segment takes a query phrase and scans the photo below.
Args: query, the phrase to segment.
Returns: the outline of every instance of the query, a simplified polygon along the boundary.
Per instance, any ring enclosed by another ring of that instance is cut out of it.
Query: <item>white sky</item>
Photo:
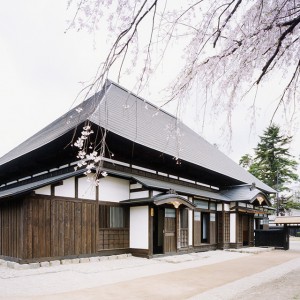
[[[66,1],[54,1],[48,0],[38,1],[30,0],[24,1],[12,0],[3,2],[0,12],[0,92],[1,106],[0,129],[0,157],[63,114],[72,106],[76,96],[82,86],[81,82],[89,80],[95,73],[98,66],[100,56],[104,54],[106,45],[104,40],[97,41],[95,50],[93,46],[93,36],[82,32],[69,31],[65,35],[66,21],[71,16],[66,10]],[[231,142],[231,152],[228,148],[228,138],[223,132],[220,117],[208,121],[203,131],[202,122],[193,99],[182,115],[185,122],[210,142],[218,144],[219,148],[237,162],[242,155],[249,152],[257,145],[258,137],[269,124],[270,116],[270,108],[274,107],[272,92],[275,85],[270,84],[257,102],[263,104],[262,108],[257,110],[256,127],[250,130],[251,117],[248,110],[249,103],[242,103],[235,112],[233,120],[233,138]],[[299,131],[294,135],[293,154],[299,157],[299,147],[300,139]],[[164,63],[164,77],[172,74],[173,70],[169,67],[168,63]],[[154,101],[150,95],[145,99]],[[124,87],[130,89],[130,85]]]

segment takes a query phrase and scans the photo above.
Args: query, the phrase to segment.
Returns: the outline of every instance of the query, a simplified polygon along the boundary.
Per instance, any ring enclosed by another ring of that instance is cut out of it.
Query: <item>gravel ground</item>
[[[270,299],[274,300],[291,299],[300,299],[300,268],[295,270],[284,275],[277,279],[250,289],[245,292],[237,294],[235,297],[231,298],[235,300],[242,299],[246,300],[259,299]]]
[[[127,281],[154,275],[213,264],[220,262],[231,260],[252,255],[248,253],[238,253],[216,250],[218,251],[212,251],[152,259],[148,259],[135,257],[129,257],[125,259],[108,260],[99,262],[94,262],[79,264],[71,264],[48,267],[42,267],[38,269],[20,270],[11,269],[4,267],[0,267],[0,299],[20,299],[17,297],[26,297],[43,296],[55,293],[59,293],[72,292]]]
[[[145,282],[150,279],[154,282],[169,277],[175,279],[178,274],[195,272],[199,269],[202,280],[207,276],[201,273],[202,268],[209,272],[217,268],[216,274],[229,277],[232,263],[226,263],[227,269],[219,270],[227,261],[245,261],[255,257],[256,248],[248,248],[250,253],[230,252],[221,250],[159,258],[151,260],[133,257],[122,259],[80,264],[61,265],[53,267],[43,267],[38,269],[22,270],[17,270],[0,267],[0,299],[44,299],[83,299],[99,299],[102,290],[112,290],[116,287],[126,288],[131,284],[131,289],[140,289],[141,296],[133,299],[154,299],[143,293],[144,289],[135,284]],[[300,269],[300,239],[291,242],[291,247],[289,251],[275,250],[270,253],[277,265],[269,264],[263,271],[247,272],[243,271],[243,265],[237,267],[237,273],[241,272],[241,277],[235,275],[235,279],[227,280],[227,284],[216,284],[200,294],[194,293],[189,295],[195,295],[190,299],[222,299],[270,299],[300,299],[299,283]],[[177,286],[178,291],[186,289],[191,282],[187,282],[186,286]],[[186,299],[190,297],[181,297],[177,295],[177,299]],[[112,296],[100,299],[117,299]],[[155,299],[168,299],[160,296]],[[281,259],[287,256],[291,258],[283,260]],[[269,253],[262,253],[267,258]],[[251,264],[247,267],[251,270]],[[166,288],[160,281],[162,287]],[[266,248],[259,251],[266,251]],[[195,285],[199,285],[196,280]]]
[[[286,252],[291,253],[299,253],[299,258],[267,270],[263,272],[252,275],[222,286],[217,288],[212,289],[204,293],[200,294],[190,299],[213,300],[254,300],[261,299],[284,300],[292,300],[300,299],[300,238],[290,238],[290,249]]]

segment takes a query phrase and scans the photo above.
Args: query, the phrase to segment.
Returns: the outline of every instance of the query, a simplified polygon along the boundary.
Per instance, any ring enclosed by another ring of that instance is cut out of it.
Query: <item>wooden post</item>
[[[179,252],[177,251],[181,248],[180,245],[181,247],[180,238],[180,217],[179,208],[176,208],[176,234],[177,252]]]

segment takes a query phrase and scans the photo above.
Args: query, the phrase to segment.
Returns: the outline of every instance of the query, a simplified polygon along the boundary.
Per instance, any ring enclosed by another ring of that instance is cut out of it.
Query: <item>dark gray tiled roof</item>
[[[220,193],[225,196],[231,199],[235,199],[237,201],[251,201],[255,200],[258,195],[263,195],[267,200],[268,198],[263,192],[256,188],[251,188],[251,186],[241,186],[239,187],[234,187],[230,189],[226,190],[222,190]]]
[[[112,84],[107,91],[101,104],[95,112],[90,116],[90,120],[100,125],[117,134],[135,142],[156,150],[195,164],[213,171],[246,183],[255,183],[257,187],[268,192],[275,192],[274,190],[259,180],[201,137],[196,133],[173,116],[163,111],[158,110],[156,107],[149,103],[114,84]]]
[[[170,190],[175,190],[177,193],[185,195],[190,195],[202,197],[216,200],[229,201],[230,201],[230,198],[226,197],[227,196],[221,194],[216,191],[216,192],[207,191],[200,188],[192,187],[174,183],[159,180],[155,179],[149,178],[133,175],[133,178],[143,185],[143,186],[155,189],[162,189],[166,191]]]
[[[216,148],[210,144],[200,136],[173,116],[161,110],[156,107],[124,89],[116,84],[108,81],[105,88],[102,91],[86,101],[81,106],[82,110],[79,114],[75,108],[55,121],[20,145],[11,151],[0,159],[0,166],[10,161],[44,145],[59,137],[74,128],[85,120],[89,120],[98,125],[116,134],[142,145],[184,160],[212,171],[229,177],[242,182],[250,184],[254,182],[258,188],[268,192],[274,193],[274,190],[249,173]]]
[[[233,201],[250,201],[255,198],[259,194],[264,194],[257,189],[250,190],[249,186],[241,187],[234,187],[228,190],[219,192],[219,191],[214,192],[201,189],[201,187],[193,186],[186,186],[179,183],[181,182],[175,183],[141,176],[129,173],[112,170],[106,168],[102,169],[112,176],[116,176],[137,181],[145,187],[150,189],[165,190],[163,191],[173,190],[180,194],[185,195],[196,196],[216,200],[228,202]],[[57,182],[81,174],[86,170],[82,169],[75,171],[69,172],[52,177],[50,173],[48,178],[41,179],[34,182],[26,183],[16,186],[12,185],[12,187],[7,186],[4,190],[0,191],[0,199],[30,192],[34,190]],[[136,200],[128,200],[130,203]],[[145,198],[144,201],[149,202]]]

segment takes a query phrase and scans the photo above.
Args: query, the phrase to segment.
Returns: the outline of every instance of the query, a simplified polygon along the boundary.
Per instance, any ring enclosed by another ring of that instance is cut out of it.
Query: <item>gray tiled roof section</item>
[[[226,190],[222,190],[220,193],[225,196],[231,199],[235,199],[237,201],[250,201],[254,199],[259,195],[257,194],[262,194],[266,197],[267,197],[264,193],[256,188],[249,188],[252,186],[239,186],[241,187],[236,187]]]
[[[97,94],[81,104],[82,111],[78,113],[75,108],[52,123],[37,133],[4,156],[0,160],[0,166],[10,161],[44,145],[59,137],[74,128],[85,120],[89,120],[117,134],[135,142],[158,151],[189,162],[202,167],[245,183],[255,183],[258,188],[268,192],[275,192],[274,190],[249,173],[212,145],[173,116],[159,109],[153,105],[134,95],[117,85],[113,83],[108,82],[103,91]]]
[[[132,177],[143,185],[147,187],[160,189],[166,190],[175,190],[177,193],[185,195],[190,195],[202,197],[217,200],[227,201],[231,201],[230,198],[229,198],[224,195],[219,194],[218,192],[214,192],[203,190],[199,188],[199,189],[195,187],[185,186],[178,184],[159,180],[155,179],[132,175]]]
[[[195,164],[218,173],[225,175],[245,183],[255,183],[257,187],[268,192],[275,192],[274,190],[249,173],[220,151],[215,147],[210,144],[200,136],[173,116],[163,111],[159,110],[153,105],[136,96],[114,84],[113,83],[108,90],[101,104],[95,112],[90,116],[90,120],[123,137],[145,146]]]

